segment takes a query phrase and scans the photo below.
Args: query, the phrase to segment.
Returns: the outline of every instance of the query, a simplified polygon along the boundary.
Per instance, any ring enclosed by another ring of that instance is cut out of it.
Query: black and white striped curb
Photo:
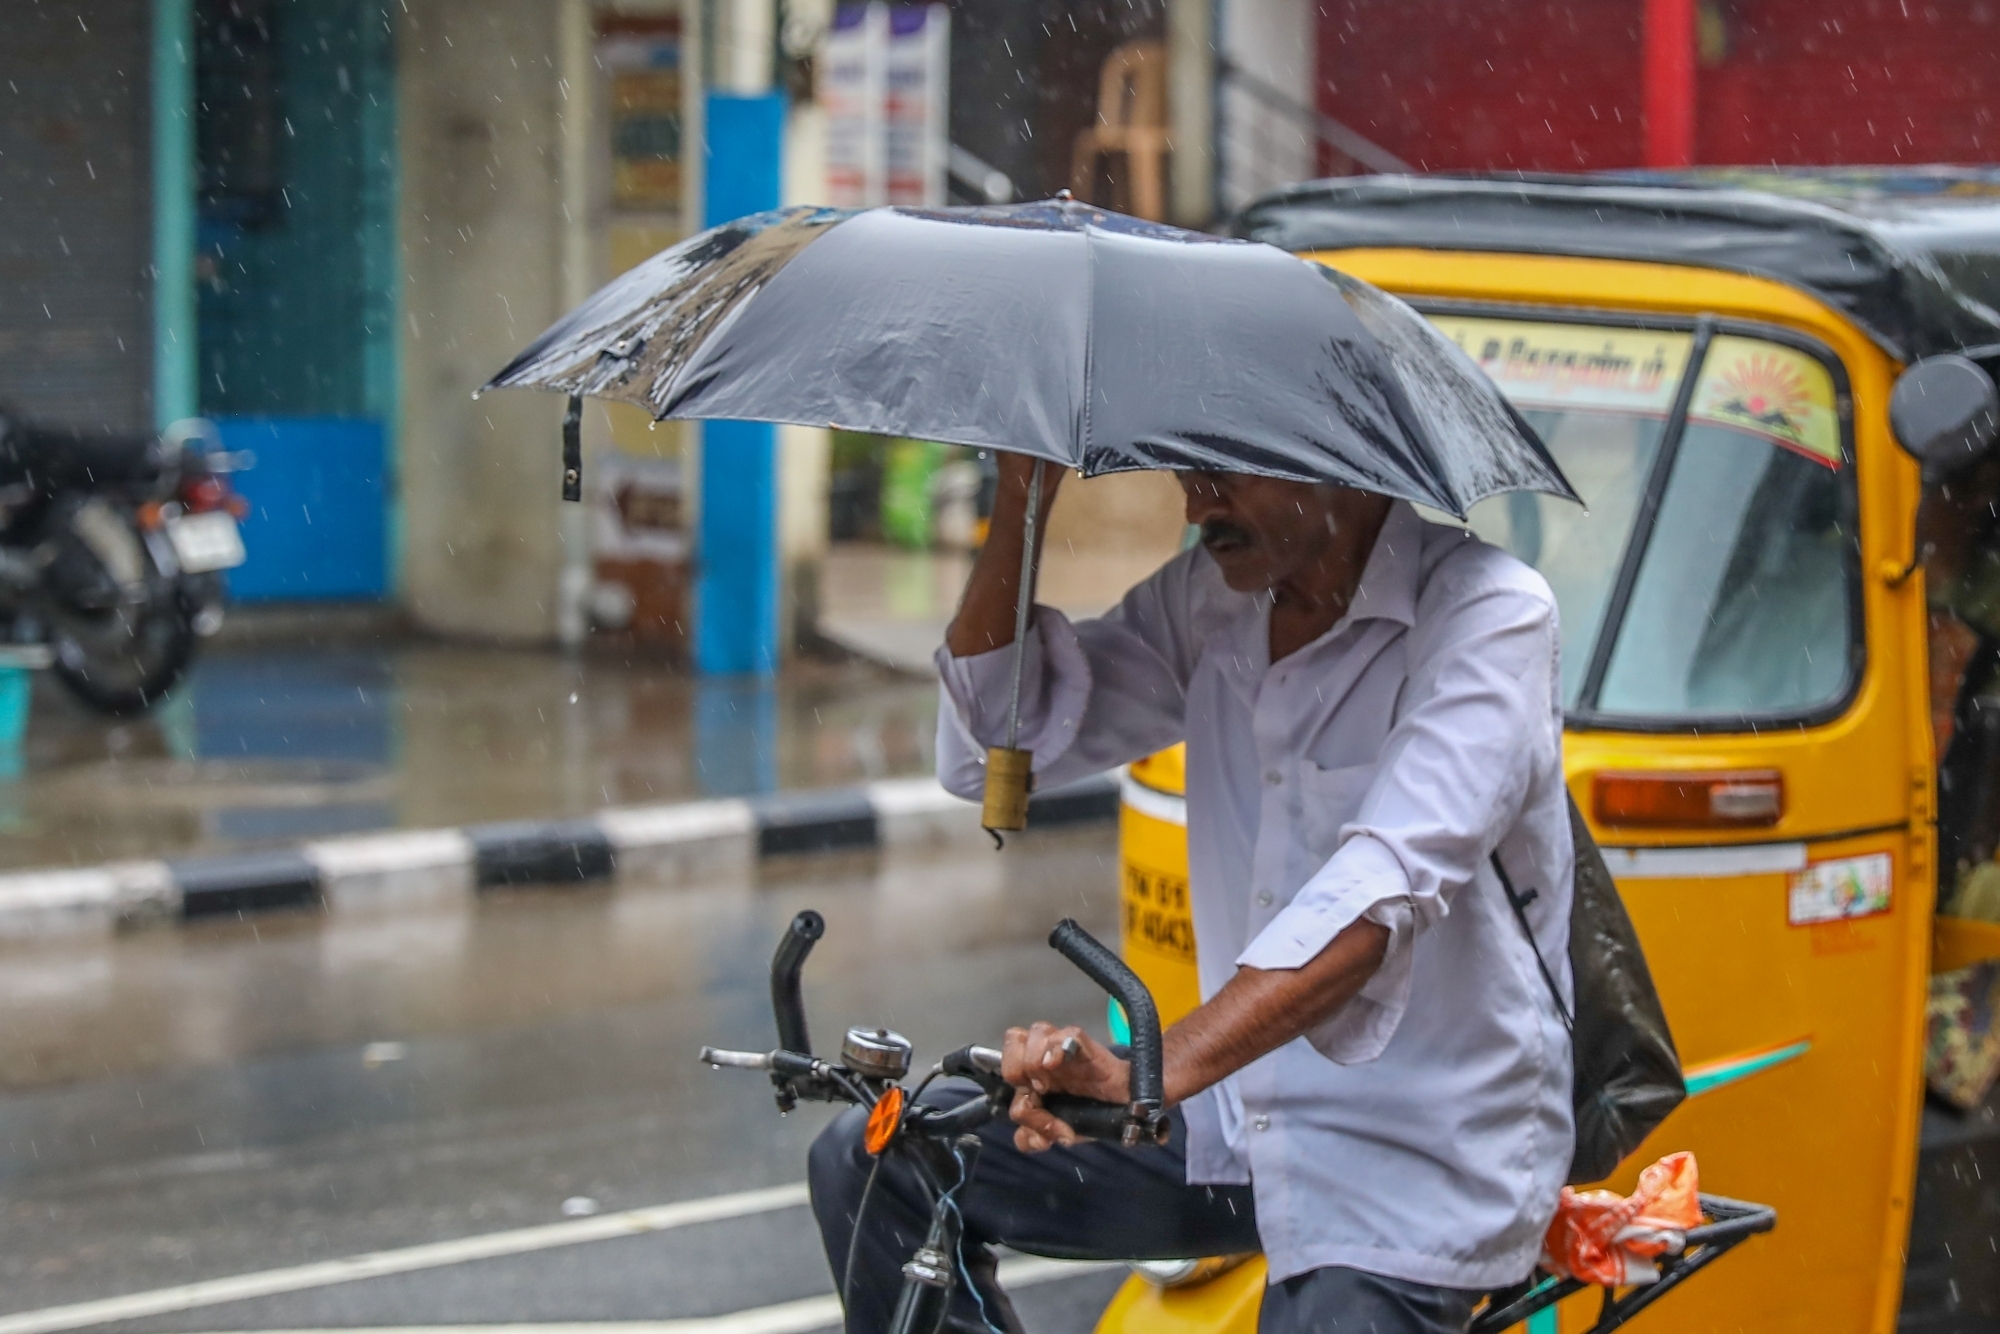
[[[0,938],[111,931],[141,924],[276,909],[322,906],[333,912],[445,903],[496,886],[565,886],[625,878],[658,880],[697,871],[744,867],[763,857],[925,844],[984,847],[977,806],[946,793],[932,777],[674,805],[609,809],[577,820],[488,824],[457,829],[389,832],[309,843],[294,849],[168,861],[139,861],[0,874]],[[1036,794],[1030,800],[1031,829],[1108,819],[1119,810],[1119,780],[1108,775]]]

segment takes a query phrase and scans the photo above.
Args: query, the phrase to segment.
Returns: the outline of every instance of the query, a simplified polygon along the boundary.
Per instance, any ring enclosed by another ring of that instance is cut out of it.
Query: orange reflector
[[[879,1155],[889,1146],[899,1126],[905,1100],[903,1089],[899,1086],[892,1086],[885,1091],[871,1110],[867,1121],[864,1141],[867,1151],[872,1155]]]
[[[1784,811],[1783,775],[1774,769],[1705,772],[1600,772],[1593,777],[1593,812],[1598,822],[1606,826],[1643,827],[1753,827],[1777,824]]]

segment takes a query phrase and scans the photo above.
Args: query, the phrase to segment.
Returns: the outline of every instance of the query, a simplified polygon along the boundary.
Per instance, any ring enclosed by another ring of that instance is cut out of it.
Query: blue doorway
[[[227,446],[255,454],[255,466],[234,479],[251,507],[244,525],[248,562],[232,575],[231,594],[239,600],[374,600],[388,595],[394,507],[397,312],[395,115],[392,12],[377,0],[196,0],[196,81],[199,212],[197,279],[200,411],[218,422]]]

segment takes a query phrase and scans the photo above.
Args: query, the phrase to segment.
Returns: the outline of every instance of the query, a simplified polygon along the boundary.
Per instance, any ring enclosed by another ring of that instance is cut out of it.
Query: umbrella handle
[[[582,395],[572,394],[568,399],[562,429],[563,460],[562,495],[563,501],[581,502],[581,439]]]
[[[1033,587],[1036,570],[1036,541],[1041,493],[1041,460],[1036,460],[1032,466],[1023,529],[1023,551],[1021,569],[1017,584],[1007,745],[988,749],[981,825],[997,836],[999,831],[1018,831],[1026,829],[1028,797],[1032,786],[1032,752],[1018,748],[1021,679],[1028,621],[1033,601]]]
[[[1027,824],[1028,800],[1032,782],[1032,751],[1003,747],[988,747],[982,809],[982,827],[991,833],[1025,830]]]

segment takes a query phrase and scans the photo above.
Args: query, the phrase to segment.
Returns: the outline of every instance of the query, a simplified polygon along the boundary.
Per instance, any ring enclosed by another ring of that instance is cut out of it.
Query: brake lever
[[[971,1079],[991,1094],[998,1088],[1009,1088],[1000,1077],[1002,1053],[997,1049],[976,1044],[970,1044],[945,1055],[938,1063],[938,1069],[944,1075]]]

